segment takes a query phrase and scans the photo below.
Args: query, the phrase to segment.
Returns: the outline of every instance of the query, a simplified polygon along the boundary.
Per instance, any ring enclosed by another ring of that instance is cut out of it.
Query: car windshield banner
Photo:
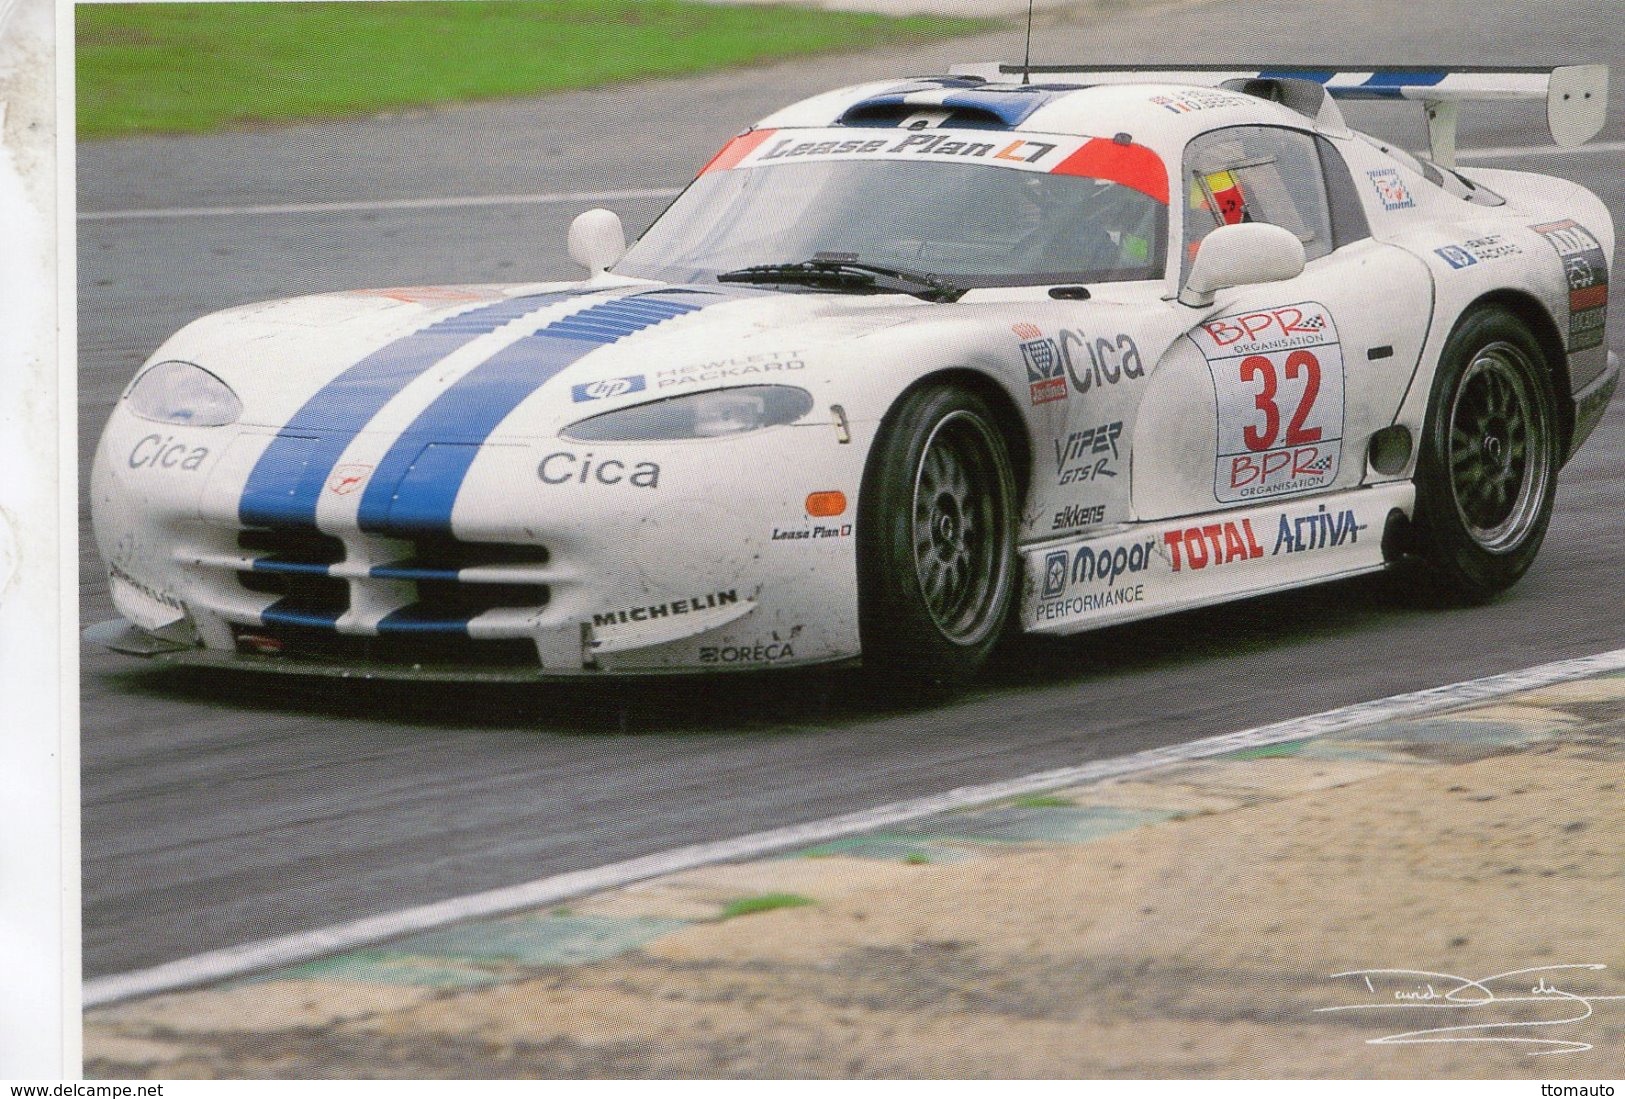
[[[813,161],[866,160],[918,160],[951,163],[980,163],[1026,171],[1090,177],[1125,185],[1166,204],[1170,190],[1165,166],[1155,151],[1135,143],[1087,136],[944,129],[905,131],[841,127],[818,129],[755,130],[735,138],[704,168],[707,172]]]

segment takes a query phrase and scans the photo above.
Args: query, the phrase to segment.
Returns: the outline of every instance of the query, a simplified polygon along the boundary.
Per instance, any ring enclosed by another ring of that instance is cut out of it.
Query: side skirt
[[[1134,525],[1104,534],[1074,538],[1022,548],[1025,571],[1021,617],[1024,631],[1043,634],[1065,634],[1378,570],[1387,563],[1383,548],[1385,528],[1394,512],[1410,517],[1416,493],[1412,483],[1401,482],[1225,512]]]

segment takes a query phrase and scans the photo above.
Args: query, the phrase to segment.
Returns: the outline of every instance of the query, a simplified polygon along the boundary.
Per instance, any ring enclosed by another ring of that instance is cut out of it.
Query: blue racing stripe
[[[1400,70],[1377,72],[1361,84],[1368,88],[1409,86],[1428,87],[1439,85],[1448,75],[1444,70]]]
[[[508,299],[442,319],[415,333],[395,340],[344,371],[307,401],[271,442],[248,477],[239,501],[239,519],[246,526],[314,528],[320,492],[345,449],[385,405],[425,371],[471,341],[521,317],[581,293],[572,291]]]
[[[346,611],[342,609],[324,610],[315,610],[298,606],[291,598],[285,598],[264,609],[260,614],[262,624],[316,628],[330,631],[334,629],[338,619]]]
[[[379,621],[376,628],[379,635],[406,634],[426,634],[448,636],[467,636],[469,616],[448,616],[441,612],[425,609],[422,604],[412,604],[390,613]]]
[[[727,298],[704,290],[684,294],[642,295],[605,302],[545,326],[490,357],[438,396],[398,438],[380,461],[360,501],[358,519],[361,530],[403,537],[450,533],[451,511],[468,471],[488,437],[511,412],[549,380],[593,350],[661,322]]]
[[[282,574],[316,575],[323,576],[329,575],[331,566],[327,564],[284,560],[276,558],[260,558],[253,561],[251,567],[252,571]]]
[[[1338,74],[1335,70],[1308,70],[1268,69],[1260,72],[1259,79],[1299,79],[1308,80],[1323,84],[1328,82]]]
[[[368,572],[369,577],[379,579],[414,581],[425,581],[458,582],[461,569],[418,565],[409,560],[386,565],[371,567]]]
[[[1377,72],[1356,88],[1344,93],[1343,98],[1384,99],[1401,99],[1404,87],[1432,87],[1442,82],[1447,74],[1442,71],[1416,71]]]
[[[1400,69],[1375,72],[1358,84],[1338,82],[1339,73],[1304,73],[1299,75],[1313,78],[1326,77],[1321,83],[1330,83],[1331,96],[1340,100],[1394,100],[1403,98],[1403,89],[1433,87],[1443,82],[1449,75],[1445,70]],[[1293,75],[1285,72],[1271,72],[1272,76]]]

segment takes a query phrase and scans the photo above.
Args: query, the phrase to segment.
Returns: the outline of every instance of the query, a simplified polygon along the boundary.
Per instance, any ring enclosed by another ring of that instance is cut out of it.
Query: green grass
[[[788,893],[768,893],[755,896],[740,898],[731,902],[725,906],[719,915],[719,920],[727,920],[735,917],[785,908],[808,906],[817,903],[810,898],[801,895]]]
[[[687,74],[808,54],[937,39],[996,26],[992,21],[925,17],[896,18],[791,7],[739,6],[652,0],[413,0],[388,3],[276,3],[83,5],[76,8],[78,125],[80,137],[204,131],[333,118],[388,109],[578,89],[649,77]]]
[[[1061,808],[1075,807],[1076,803],[1069,799],[1051,795],[1033,795],[1016,798],[1011,804],[1015,807],[1030,809]]]
[[[1298,754],[1309,741],[1300,740],[1239,750],[1226,754],[1223,758],[1234,760],[1249,760],[1292,757]]]

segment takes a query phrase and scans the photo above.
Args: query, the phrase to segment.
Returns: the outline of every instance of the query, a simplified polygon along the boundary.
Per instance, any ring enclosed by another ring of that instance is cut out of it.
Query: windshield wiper
[[[885,267],[851,259],[820,257],[800,262],[754,265],[716,275],[717,282],[764,283],[781,283],[864,290],[880,288],[882,280],[887,281],[886,289],[897,290],[934,302],[954,302],[969,290],[932,274]]]

